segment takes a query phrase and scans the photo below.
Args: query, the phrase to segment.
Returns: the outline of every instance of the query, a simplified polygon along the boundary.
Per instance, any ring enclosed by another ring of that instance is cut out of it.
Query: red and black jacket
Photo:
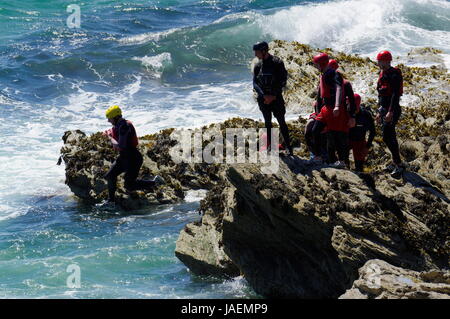
[[[342,96],[341,107],[345,107],[346,96],[350,95],[349,99],[353,107],[353,112],[350,114],[354,114],[354,102],[353,91],[350,82],[343,79],[342,75],[338,72],[331,68],[328,68],[320,77],[317,99],[316,108],[315,112],[320,112],[321,107],[325,105],[330,108],[334,108],[336,100],[336,90],[337,86],[341,86],[342,90],[341,91]]]
[[[402,75],[401,70],[395,67],[390,67],[389,69],[380,72],[379,77],[377,84],[377,89],[379,97],[379,105],[383,108],[389,111],[394,111],[398,108],[400,108],[399,102],[400,98],[403,94],[403,79]]]

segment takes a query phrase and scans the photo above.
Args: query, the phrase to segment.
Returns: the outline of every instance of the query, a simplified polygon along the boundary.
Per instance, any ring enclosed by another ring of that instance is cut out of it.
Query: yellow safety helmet
[[[106,110],[106,116],[108,119],[112,119],[116,117],[117,116],[122,115],[122,112],[119,106],[118,105],[114,105],[110,107]]]

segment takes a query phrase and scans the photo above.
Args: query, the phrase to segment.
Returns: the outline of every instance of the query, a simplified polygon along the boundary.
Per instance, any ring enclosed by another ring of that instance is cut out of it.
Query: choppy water
[[[168,127],[198,126],[236,116],[261,117],[252,97],[249,62],[252,57],[251,46],[255,41],[276,39],[295,40],[319,47],[327,47],[373,57],[378,50],[388,48],[396,55],[404,54],[414,47],[432,46],[450,54],[450,2],[441,0],[341,0],[337,1],[243,0],[87,1],[13,1],[0,1],[0,181],[0,297],[52,298],[56,297],[97,298],[119,297],[130,298],[215,298],[250,297],[255,295],[242,279],[220,282],[192,277],[173,254],[179,232],[186,223],[197,219],[198,195],[190,196],[186,203],[135,212],[131,215],[104,215],[77,202],[64,184],[64,167],[56,166],[63,132],[69,129],[80,129],[88,133],[106,129],[109,125],[104,119],[104,110],[109,105],[119,103],[141,136]],[[68,5],[73,3],[81,6],[81,25],[79,29],[69,29],[66,24]],[[71,289],[66,286],[67,266],[78,264],[81,270],[81,289]],[[288,111],[289,118],[299,115]]]

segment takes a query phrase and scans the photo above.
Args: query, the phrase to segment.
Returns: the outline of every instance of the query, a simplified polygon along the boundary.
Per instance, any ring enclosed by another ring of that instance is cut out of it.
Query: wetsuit
[[[325,127],[327,132],[327,144],[328,162],[331,163],[337,162],[336,153],[337,151],[339,160],[348,163],[349,150],[348,143],[348,122],[349,116],[343,97],[340,107],[340,111],[338,116],[334,118],[333,111],[336,101],[336,90],[338,86],[342,87],[342,96],[347,95],[345,91],[349,91],[349,95],[353,95],[353,90],[351,90],[351,85],[344,86],[344,80],[341,74],[337,72],[332,68],[328,68],[321,76],[318,94],[317,106],[320,107],[320,112],[317,116],[313,127],[314,145],[314,155],[320,156],[321,134]]]
[[[318,113],[315,105],[315,112],[311,114],[307,123],[305,126],[305,138],[306,144],[311,155],[315,155],[315,152],[319,152],[322,159],[326,160],[328,156],[327,153],[326,129],[326,126],[319,136],[315,137],[313,133],[313,129],[315,124]],[[319,146],[316,150],[316,142]]]
[[[379,109],[378,111],[381,117],[382,123],[383,140],[389,149],[392,155],[393,161],[396,164],[400,164],[401,160],[399,151],[399,147],[396,135],[395,127],[401,115],[400,98],[403,92],[403,79],[400,70],[396,68],[390,67],[389,69],[380,73],[379,79],[377,85],[377,89],[379,97]],[[393,111],[393,117],[391,122],[387,122],[383,119],[389,111]]]
[[[375,127],[373,118],[370,112],[363,107],[361,107],[359,112],[355,115],[355,127],[349,129],[349,134],[350,146],[353,151],[355,166],[357,171],[363,171],[363,166],[366,158],[368,154],[368,151],[372,144],[373,140],[375,136]],[[369,137],[366,143],[366,134],[369,130]]]
[[[285,103],[282,94],[282,88],[286,85],[287,77],[287,72],[282,60],[275,56],[269,55],[268,58],[260,61],[254,66],[253,75],[253,87],[257,94],[257,99],[259,107],[263,115],[268,138],[267,139],[268,145],[271,145],[272,112],[278,122],[287,150],[292,151],[290,143],[289,132],[288,127],[285,121],[285,112],[286,114]],[[269,104],[264,103],[264,95],[272,95],[277,98]]]
[[[137,149],[138,141],[135,129],[131,122],[121,118],[113,128],[112,130],[114,139],[118,141],[119,156],[105,176],[108,182],[109,201],[115,201],[115,195],[117,178],[121,173],[125,172],[124,181],[125,179],[125,187],[127,190],[146,189],[151,188],[155,185],[154,181],[137,180],[138,173],[143,162],[143,158],[141,154]]]

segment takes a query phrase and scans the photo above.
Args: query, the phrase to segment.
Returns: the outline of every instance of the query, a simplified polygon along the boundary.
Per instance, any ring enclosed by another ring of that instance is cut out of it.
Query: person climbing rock
[[[345,95],[344,80],[341,74],[335,71],[335,69],[329,66],[329,56],[325,53],[321,53],[313,57],[313,62],[315,66],[320,72],[319,86],[317,97],[317,110],[320,110],[313,127],[314,145],[314,161],[320,162],[321,158],[320,141],[321,135],[325,127],[327,132],[327,145],[328,163],[338,168],[348,167],[349,161],[348,128],[349,116],[346,108],[345,99]],[[339,156],[336,158],[336,151]]]
[[[285,104],[282,93],[282,89],[286,85],[287,77],[287,73],[283,61],[279,58],[270,54],[267,42],[259,42],[252,47],[255,55],[259,60],[255,65],[253,69],[253,87],[257,94],[257,101],[264,118],[265,126],[267,130],[267,139],[268,149],[270,152],[272,137],[272,113],[278,121],[283,138],[285,147],[288,151],[289,155],[293,155],[293,150],[290,141],[289,130],[285,120],[285,112],[286,114]]]
[[[372,145],[373,140],[375,136],[375,127],[374,120],[371,114],[365,107],[361,106],[361,98],[359,94],[354,94],[354,98],[356,106],[355,127],[350,128],[349,132],[350,148],[352,148],[355,165],[355,170],[359,172],[363,172],[364,168],[364,164],[369,151]],[[366,142],[366,139],[367,132],[369,132],[369,136]]]
[[[119,155],[105,176],[108,183],[108,200],[101,204],[106,205],[115,203],[115,195],[117,178],[121,173],[125,173],[125,185],[126,190],[131,191],[139,189],[151,189],[157,185],[164,184],[164,180],[159,176],[155,176],[153,180],[145,180],[137,179],[140,168],[143,162],[143,157],[137,148],[138,142],[136,131],[132,123],[122,117],[122,112],[119,106],[115,105],[106,110],[106,117],[113,126],[110,130],[105,131],[103,134],[109,138],[114,149],[118,151]]]
[[[400,155],[398,142],[396,134],[396,125],[398,122],[402,111],[399,102],[403,92],[403,77],[400,69],[391,66],[392,56],[389,51],[380,51],[377,56],[377,63],[380,69],[380,73],[377,83],[377,88],[379,100],[379,106],[378,113],[376,117],[377,123],[382,125],[383,140],[390,151],[392,155],[393,165],[388,165],[387,169],[391,170],[391,175],[397,178],[401,176],[404,169]]]

